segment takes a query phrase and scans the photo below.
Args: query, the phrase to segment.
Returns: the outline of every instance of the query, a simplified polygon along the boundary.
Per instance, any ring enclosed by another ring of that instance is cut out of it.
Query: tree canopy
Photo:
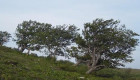
[[[77,59],[80,59],[79,56],[84,57],[86,58],[80,58],[84,61],[86,60],[88,64],[89,68],[89,69],[86,73],[88,74],[97,69],[101,69],[99,68],[104,67],[114,68],[118,66],[124,66],[123,62],[132,62],[133,60],[131,56],[132,52],[138,44],[138,39],[135,39],[135,36],[139,36],[139,35],[131,30],[125,28],[125,25],[120,25],[120,21],[116,21],[112,19],[107,20],[99,19],[95,19],[92,23],[88,23],[84,24],[84,30],[82,31],[82,35],[79,35],[76,40],[76,42],[78,45],[78,47],[73,48],[71,52],[72,55],[77,57]]]
[[[22,51],[22,53],[25,49],[32,50],[40,49],[44,48],[47,49],[49,53],[47,53],[51,56],[54,55],[52,56],[58,55],[67,56],[68,54],[66,55],[67,52],[66,52],[69,45],[70,45],[74,42],[75,38],[78,33],[77,32],[78,30],[76,26],[72,25],[63,25],[53,26],[50,24],[46,23],[42,23],[34,21],[29,20],[31,21],[25,21],[21,24],[19,24],[16,30],[16,35],[17,39],[15,40],[18,45],[19,45],[20,51]],[[29,51],[28,52],[29,54]]]
[[[67,56],[69,55],[65,53],[67,53],[68,46],[69,46],[73,43],[74,43],[77,33],[78,29],[73,25],[57,25],[59,26],[52,27],[49,29],[47,30],[49,31],[41,31],[40,36],[39,38],[41,42],[40,45],[44,45],[46,48],[46,50],[47,48],[50,54],[51,52],[50,56],[53,56],[51,55],[55,56],[56,55]]]
[[[84,25],[84,29],[82,30],[82,34],[78,33],[78,30],[76,26],[72,25],[61,25],[53,26],[50,24],[46,23],[42,23],[34,21],[25,21],[17,26],[16,33],[16,35],[17,39],[15,40],[19,47],[22,52],[26,49],[28,49],[28,54],[30,50],[35,50],[46,49],[49,56],[54,57],[57,55],[60,56],[64,56],[68,57],[69,55],[73,57],[77,58],[78,62],[76,63],[78,64],[81,62],[85,62],[87,65],[89,69],[86,73],[88,74],[95,70],[97,70],[105,67],[110,68],[115,68],[119,66],[124,66],[124,63],[128,62],[132,62],[133,60],[131,56],[132,52],[138,44],[138,39],[135,38],[135,36],[139,36],[139,35],[131,30],[127,29],[126,29],[125,25],[120,25],[120,21],[111,19],[107,20],[100,19],[96,19],[91,23],[85,23]],[[75,43],[75,44],[72,48],[73,43]]]
[[[11,34],[5,31],[0,31],[0,45],[1,47],[4,43],[8,42],[11,36],[9,35]]]
[[[32,50],[35,46],[37,37],[36,34],[39,32],[38,29],[40,26],[44,26],[45,25],[38,22],[34,21],[29,20],[31,21],[23,21],[23,23],[22,23],[17,26],[16,33],[15,33],[17,38],[15,40],[18,45],[18,47],[19,47],[21,52],[22,52],[26,49],[30,50],[32,47]]]

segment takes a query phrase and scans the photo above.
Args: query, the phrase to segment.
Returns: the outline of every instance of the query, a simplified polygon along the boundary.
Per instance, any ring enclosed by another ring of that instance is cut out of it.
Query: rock
[[[78,77],[81,79],[85,79],[85,77]]]

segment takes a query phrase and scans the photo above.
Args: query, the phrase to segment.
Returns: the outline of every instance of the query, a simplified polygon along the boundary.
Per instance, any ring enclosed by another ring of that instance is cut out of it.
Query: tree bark
[[[89,74],[98,68],[103,66],[105,65],[100,65],[96,66],[92,66],[86,73],[87,74]]]
[[[88,74],[89,74],[96,69],[96,67],[92,67],[85,73]]]
[[[96,69],[96,66],[98,61],[100,57],[98,54],[95,54],[96,50],[95,46],[93,49],[93,51],[91,56],[92,60],[91,58],[91,64],[90,69],[85,73],[88,74],[89,74]]]

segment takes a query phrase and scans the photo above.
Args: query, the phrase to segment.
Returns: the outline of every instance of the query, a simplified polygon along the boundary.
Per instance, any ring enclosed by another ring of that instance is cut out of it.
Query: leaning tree
[[[16,32],[16,36],[17,38],[15,40],[18,45],[21,52],[22,52],[26,49],[28,50],[28,54],[30,50],[38,50],[45,49],[47,51],[48,55],[53,56],[59,55],[64,56],[68,56],[68,54],[67,50],[71,44],[75,42],[76,35],[79,34],[76,32],[80,29],[77,29],[77,27],[73,25],[65,25],[53,26],[50,24],[46,23],[42,23],[34,21],[30,21],[32,20],[28,21],[23,21],[23,23],[19,24],[17,27]]]
[[[79,34],[76,32],[80,29],[77,29],[77,27],[73,25],[62,25],[54,26],[54,27],[52,26],[50,27],[46,25],[47,26],[41,27],[40,28],[40,32],[37,34],[39,35],[38,40],[40,42],[37,42],[41,45],[44,45],[44,48],[47,49],[47,52],[50,57],[55,57],[56,55],[59,56],[63,56],[68,57],[68,53],[67,50],[71,44],[75,42],[76,35]]]
[[[9,35],[11,34],[5,31],[0,31],[0,45],[1,47],[4,43],[8,42],[10,37],[12,37]]]
[[[114,68],[118,66],[124,66],[123,62],[132,62],[133,60],[131,56],[133,49],[134,51],[137,44],[138,46],[138,39],[135,39],[135,36],[139,36],[139,35],[131,30],[125,28],[125,25],[120,25],[120,22],[112,19],[107,20],[99,19],[95,19],[92,23],[88,23],[84,24],[84,30],[82,31],[82,35],[77,36],[76,42],[78,46],[79,47],[73,47],[71,51],[72,56],[74,56],[78,59],[82,60],[88,63],[89,70],[86,73],[88,74],[94,71],[95,70],[99,69],[102,67]]]
[[[16,34],[15,32],[16,38],[15,40],[17,44],[20,51],[22,52],[26,49],[28,49],[28,53],[31,51],[29,50],[33,50],[38,46],[38,42],[37,44],[38,41],[37,42],[38,37],[38,35],[37,35],[40,31],[39,32],[39,28],[46,25],[47,24],[41,23],[40,23],[36,21],[28,20],[30,21],[23,21],[23,23],[19,24],[18,25],[16,29]]]

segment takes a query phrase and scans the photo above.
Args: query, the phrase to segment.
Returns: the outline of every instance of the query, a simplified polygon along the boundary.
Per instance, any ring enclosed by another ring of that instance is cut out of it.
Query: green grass
[[[95,73],[88,75],[85,74],[85,73],[87,69],[88,68],[84,65],[76,66],[76,67],[72,65],[74,64],[68,61],[56,61],[55,59],[42,57],[38,57],[24,54],[10,48],[4,47],[0,47],[0,80],[124,80],[121,75],[126,76],[126,72],[129,71],[125,69],[121,70],[117,70],[116,72],[121,73],[123,74],[119,75],[115,73],[112,74],[115,74],[108,77],[104,76],[101,76],[105,70],[105,73],[108,72],[109,69],[100,71],[95,74]],[[130,74],[131,76],[132,77],[128,79],[130,80],[140,80],[140,70],[137,70],[133,69]],[[84,77],[84,79],[80,79],[80,77]],[[109,75],[108,73],[107,75]]]

